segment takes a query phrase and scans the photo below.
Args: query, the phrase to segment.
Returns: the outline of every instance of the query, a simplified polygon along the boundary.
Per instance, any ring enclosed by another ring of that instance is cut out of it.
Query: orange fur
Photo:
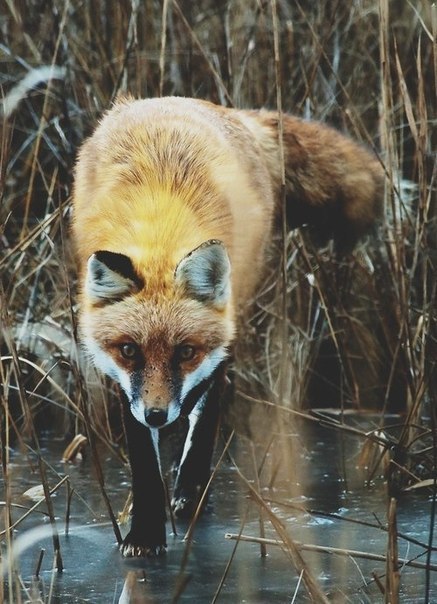
[[[311,224],[322,241],[332,237],[340,250],[352,248],[360,237],[369,232],[383,212],[384,173],[380,162],[368,150],[332,128],[315,121],[307,121],[286,114],[283,118],[287,216],[290,228]],[[263,150],[276,195],[279,191],[281,176],[277,137],[279,119],[277,113],[266,111],[239,112],[240,118],[250,130]]]
[[[270,240],[274,216],[278,214],[281,172],[278,139],[278,116],[273,112],[226,109],[204,101],[179,98],[146,100],[122,99],[104,116],[94,134],[81,148],[76,169],[73,230],[83,281],[87,259],[99,249],[128,255],[143,284],[142,289],[120,304],[103,308],[82,295],[82,323],[91,331],[102,345],[114,330],[122,330],[127,337],[133,330],[145,344],[152,324],[158,329],[172,330],[172,321],[188,333],[185,322],[193,327],[213,322],[214,328],[205,328],[214,343],[219,332],[223,335],[222,344],[228,347],[234,336],[235,314],[246,308],[262,272],[266,248]],[[347,247],[371,227],[381,212],[383,175],[377,160],[361,146],[325,125],[284,115],[284,132],[287,216],[292,227],[310,221],[322,236],[335,238],[341,247]],[[228,253],[232,269],[232,298],[224,309],[205,310],[200,303],[186,300],[174,282],[175,268],[184,256],[203,242],[211,239],[222,240]]]
[[[81,149],[76,167],[73,232],[80,266],[81,307],[80,326],[85,345],[97,366],[121,385],[129,402],[123,408],[132,474],[132,526],[120,549],[125,556],[154,555],[165,550],[165,495],[161,478],[157,430],[188,414],[189,426],[178,469],[171,506],[177,515],[186,515],[197,507],[198,497],[207,485],[229,348],[235,336],[236,316],[246,310],[262,272],[275,217],[280,214],[281,170],[276,113],[230,110],[194,99],[170,98],[138,101],[127,99],[116,103]],[[355,143],[327,127],[284,116],[284,129],[287,217],[292,228],[309,222],[324,239],[333,237],[339,249],[349,247],[374,223],[381,207],[382,172],[374,158]]]
[[[146,284],[146,295],[155,294],[171,285],[176,264],[187,253],[205,240],[216,239],[223,241],[230,256],[234,274],[234,299],[246,300],[252,292],[263,262],[263,253],[269,238],[269,230],[274,208],[270,179],[261,154],[243,127],[234,124],[211,105],[183,99],[167,99],[118,104],[103,120],[93,137],[82,147],[77,167],[74,199],[75,215],[73,226],[81,267],[93,252],[100,249],[119,252],[130,256]],[[247,266],[252,267],[248,275]]]

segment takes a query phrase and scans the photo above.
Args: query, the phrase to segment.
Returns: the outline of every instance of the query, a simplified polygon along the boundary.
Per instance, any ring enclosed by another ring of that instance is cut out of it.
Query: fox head
[[[109,251],[97,251],[88,260],[83,290],[84,304],[81,319],[81,327],[84,345],[97,367],[120,384],[127,397],[134,417],[145,426],[159,428],[172,422],[182,414],[187,414],[198,400],[206,393],[219,366],[228,357],[228,349],[233,337],[233,325],[231,298],[230,262],[224,245],[218,240],[209,240],[193,250],[178,262],[170,279],[159,291],[148,288],[143,276],[136,269],[132,260],[126,255]]]

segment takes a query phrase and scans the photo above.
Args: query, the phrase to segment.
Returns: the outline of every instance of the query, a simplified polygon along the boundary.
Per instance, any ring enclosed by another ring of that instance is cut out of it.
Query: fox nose
[[[163,426],[167,420],[167,413],[165,410],[158,408],[153,408],[145,410],[145,419],[149,426],[156,428]]]

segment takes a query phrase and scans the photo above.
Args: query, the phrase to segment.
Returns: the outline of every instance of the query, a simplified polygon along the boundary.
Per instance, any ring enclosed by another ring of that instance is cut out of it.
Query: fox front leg
[[[174,492],[171,504],[175,515],[179,517],[191,517],[195,511],[210,477],[211,471],[211,462],[215,444],[220,414],[220,405],[225,383],[225,368],[223,367],[217,370],[209,388],[198,400],[188,417],[189,421],[189,426],[178,468],[174,488]]]
[[[161,474],[158,444],[158,430],[150,429],[139,423],[133,416],[130,409],[126,406],[124,415],[132,477],[132,492],[133,498],[131,528],[120,547],[120,551],[124,557],[142,557],[159,555],[165,552],[166,546],[166,535],[165,492]]]

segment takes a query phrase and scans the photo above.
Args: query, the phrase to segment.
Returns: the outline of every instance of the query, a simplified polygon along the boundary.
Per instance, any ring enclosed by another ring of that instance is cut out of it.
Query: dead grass
[[[125,461],[119,418],[119,393],[80,361],[76,337],[75,272],[69,233],[70,195],[75,154],[78,146],[116,95],[128,91],[137,96],[181,95],[201,97],[235,107],[275,107],[310,118],[325,120],[375,148],[386,171],[386,218],[376,237],[338,266],[329,248],[317,250],[306,232],[283,233],[276,245],[282,264],[274,253],[263,286],[236,354],[237,409],[249,409],[252,438],[269,441],[258,422],[271,404],[280,427],[296,415],[351,434],[347,415],[376,409],[380,418],[369,431],[353,433],[363,449],[362,464],[368,468],[368,481],[383,468],[388,487],[387,576],[379,580],[387,601],[396,602],[399,588],[395,499],[405,488],[426,487],[434,499],[429,526],[433,527],[436,487],[435,411],[437,403],[436,265],[437,261],[436,186],[437,10],[425,0],[404,3],[371,0],[336,2],[234,0],[170,1],[49,0],[6,1],[0,9],[0,94],[3,99],[0,144],[1,207],[0,212],[2,467],[4,491],[4,553],[11,549],[14,517],[9,455],[10,447],[37,451],[46,507],[52,519],[57,568],[62,566],[44,457],[38,445],[41,428],[67,438],[87,432],[108,513],[118,530],[105,489],[102,446]],[[257,489],[251,495],[276,528],[279,541],[290,554],[290,563],[316,602],[326,598],[284,529]],[[18,575],[12,571],[0,587],[4,600],[16,603],[30,597]],[[426,573],[423,601],[429,601],[430,573]],[[386,411],[400,414],[393,426],[386,420]],[[263,484],[274,484],[274,463],[269,476],[262,476]],[[241,415],[234,409],[238,429]],[[429,553],[434,537],[430,528]]]

